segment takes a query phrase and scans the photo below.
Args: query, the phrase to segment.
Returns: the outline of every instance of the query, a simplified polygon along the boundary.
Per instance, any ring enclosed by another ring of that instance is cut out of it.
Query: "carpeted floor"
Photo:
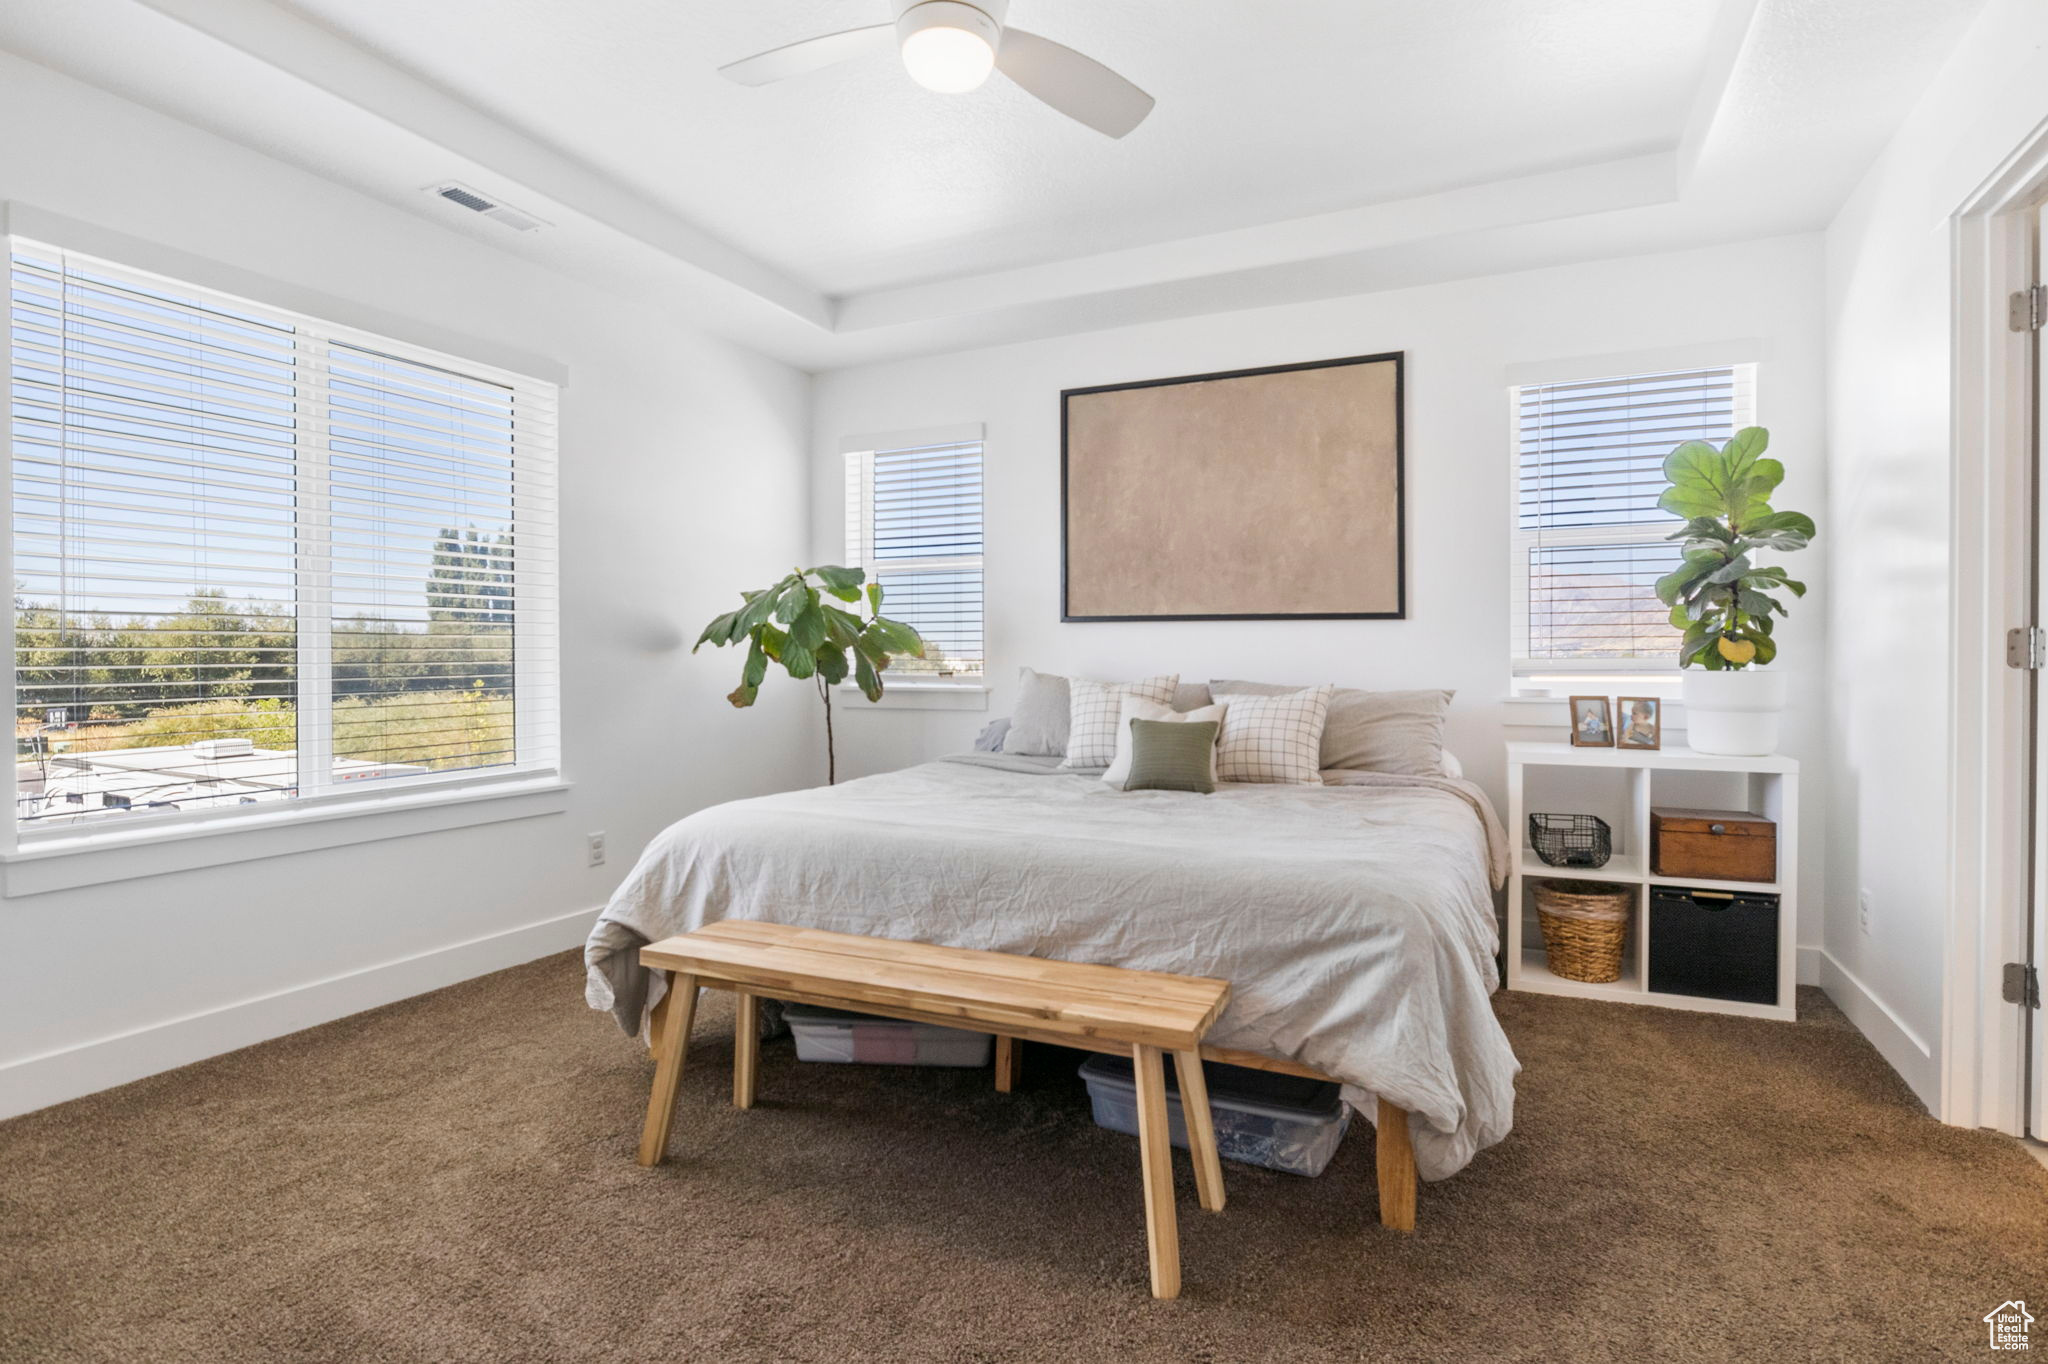
[[[1327,1175],[1313,1181],[1228,1165],[1229,1209],[1203,1215],[1179,1161],[1185,1296],[1163,1304],[1147,1297],[1135,1142],[1092,1127],[1073,1052],[1030,1047],[1019,1094],[994,1095],[987,1073],[801,1065],[784,1039],[764,1048],[760,1108],[729,1108],[730,1009],[716,996],[701,1014],[671,1165],[650,1173],[632,1162],[651,1063],[582,1004],[579,962],[565,954],[0,1125],[0,1361],[886,1361],[1837,1360],[1978,1359],[1987,1348],[1981,1315],[2013,1297],[2034,1303],[2048,1333],[2048,1173],[2008,1139],[1938,1126],[1821,995],[1804,990],[1798,1026],[1514,995],[1497,1003],[1524,1066],[1515,1134],[1452,1180],[1422,1188],[1418,1232],[1405,1239],[1376,1227],[1370,1126],[1358,1122]]]

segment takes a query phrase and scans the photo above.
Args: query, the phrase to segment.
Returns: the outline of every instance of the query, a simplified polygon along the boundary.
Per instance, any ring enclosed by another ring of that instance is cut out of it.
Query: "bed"
[[[1230,979],[1233,1000],[1209,1035],[1216,1049],[1330,1075],[1369,1119],[1381,1100],[1407,1112],[1420,1177],[1444,1179],[1510,1131],[1517,1062],[1489,1004],[1497,979],[1493,894],[1506,873],[1506,839],[1485,795],[1462,778],[1328,771],[1321,786],[1224,785],[1213,795],[1119,791],[1047,759],[976,752],[838,785],[722,804],[683,818],[654,839],[605,909],[586,944],[587,1000],[637,1037],[666,985],[637,962],[639,946],[725,918],[757,919],[859,934]]]

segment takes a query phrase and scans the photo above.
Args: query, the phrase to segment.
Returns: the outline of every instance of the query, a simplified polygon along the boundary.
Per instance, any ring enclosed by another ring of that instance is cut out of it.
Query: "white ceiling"
[[[1193,311],[1823,226],[1981,4],[1975,0],[1013,0],[1008,20],[1102,59],[1158,97],[1152,118],[1120,142],[1069,122],[999,78],[967,97],[926,93],[886,54],[765,88],[737,87],[714,67],[789,40],[887,19],[889,0],[71,0],[0,6],[0,45],[524,254],[616,285],[686,300],[708,324],[808,368]],[[514,240],[418,193],[441,178],[463,178],[551,221],[550,231]]]
[[[286,0],[282,2],[498,118],[547,141],[826,294],[844,294],[1242,227],[1647,151],[1676,143],[1701,66],[1715,0],[1474,0],[1419,4],[1412,0],[1013,0],[1008,21],[1093,55],[1156,96],[1155,113],[1130,137],[1116,142],[1057,115],[999,76],[968,97],[926,92],[886,53],[764,88],[740,87],[715,75],[716,65],[795,40],[888,19],[890,0],[805,0],[776,4],[603,0]]]

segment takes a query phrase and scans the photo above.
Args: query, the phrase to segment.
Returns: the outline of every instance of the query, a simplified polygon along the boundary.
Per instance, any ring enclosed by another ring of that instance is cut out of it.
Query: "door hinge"
[[[2015,627],[2007,631],[2007,665],[2012,668],[2033,670],[2048,667],[2048,631],[2038,627]]]
[[[2016,332],[2040,331],[2048,320],[2048,286],[2037,284],[2009,295],[2009,329]]]
[[[2014,962],[2003,965],[2002,991],[2004,1002],[2037,1009],[2041,1007],[2040,979],[2037,968],[2027,963]]]

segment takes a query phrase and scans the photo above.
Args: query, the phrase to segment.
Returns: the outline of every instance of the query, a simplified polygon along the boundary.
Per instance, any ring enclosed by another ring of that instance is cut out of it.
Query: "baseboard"
[[[598,910],[580,910],[262,996],[0,1065],[0,1119],[15,1116],[578,946],[585,940]]]
[[[1931,1111],[1937,1108],[1939,1091],[1938,1070],[1931,1047],[1864,983],[1822,947],[1801,947],[1799,976],[1803,982],[1807,974],[1807,954],[1813,954],[1813,970],[1818,984]]]

